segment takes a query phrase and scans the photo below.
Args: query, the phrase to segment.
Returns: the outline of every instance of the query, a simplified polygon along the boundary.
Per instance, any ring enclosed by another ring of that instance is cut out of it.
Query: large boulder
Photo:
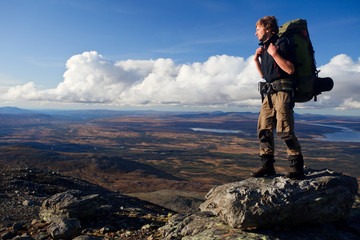
[[[51,222],[53,219],[64,218],[78,218],[80,219],[92,215],[101,205],[101,197],[97,194],[86,195],[82,191],[78,190],[71,190],[56,194],[49,198],[44,201],[42,205],[41,210],[39,214],[42,219],[47,222]]]
[[[265,178],[250,178],[243,181],[218,186],[210,190],[206,197],[207,200],[200,206],[201,211],[209,211],[216,215],[221,217],[224,221],[232,227],[240,229],[246,229],[284,225],[297,225],[302,223],[332,221],[343,219],[349,216],[358,188],[358,184],[355,178],[334,172],[326,169],[319,171],[309,171],[305,179],[300,181],[294,180],[280,176]]]

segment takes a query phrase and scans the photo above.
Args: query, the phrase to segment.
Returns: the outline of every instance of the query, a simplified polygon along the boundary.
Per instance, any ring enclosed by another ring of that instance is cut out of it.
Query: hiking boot
[[[293,155],[289,156],[288,161],[289,159],[289,167],[290,165],[289,171],[286,175],[286,177],[291,178],[289,179],[301,180],[305,178],[304,173],[304,162],[303,157],[300,153],[300,155]]]
[[[262,162],[261,166],[258,169],[251,173],[251,176],[257,178],[267,176],[275,175],[276,173],[274,167],[274,161],[275,163],[274,156],[272,155],[261,155],[260,158]]]

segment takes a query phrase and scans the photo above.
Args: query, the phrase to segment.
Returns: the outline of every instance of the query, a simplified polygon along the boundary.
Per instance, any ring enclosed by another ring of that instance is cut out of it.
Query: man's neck
[[[275,35],[273,34],[269,34],[269,37],[268,35],[265,41],[263,41],[263,44],[265,44]]]

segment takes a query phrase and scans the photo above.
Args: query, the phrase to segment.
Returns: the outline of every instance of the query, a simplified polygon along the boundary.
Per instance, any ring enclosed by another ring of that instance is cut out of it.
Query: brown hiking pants
[[[301,154],[301,148],[297,138],[296,138],[294,130],[294,121],[293,110],[294,104],[291,100],[291,93],[285,92],[277,92],[270,95],[273,107],[270,108],[268,99],[267,95],[264,100],[259,114],[257,131],[258,137],[260,144],[260,155],[274,155],[274,140],[273,131],[276,127],[276,132],[277,136],[285,142],[287,149],[288,155],[297,155]]]

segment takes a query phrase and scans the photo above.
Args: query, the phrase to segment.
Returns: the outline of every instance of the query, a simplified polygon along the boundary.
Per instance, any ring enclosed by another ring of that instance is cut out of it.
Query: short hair
[[[277,20],[275,16],[267,16],[258,20],[255,26],[257,27],[259,25],[264,27],[266,31],[267,30],[269,30],[273,33],[271,34],[278,34],[279,30]]]

